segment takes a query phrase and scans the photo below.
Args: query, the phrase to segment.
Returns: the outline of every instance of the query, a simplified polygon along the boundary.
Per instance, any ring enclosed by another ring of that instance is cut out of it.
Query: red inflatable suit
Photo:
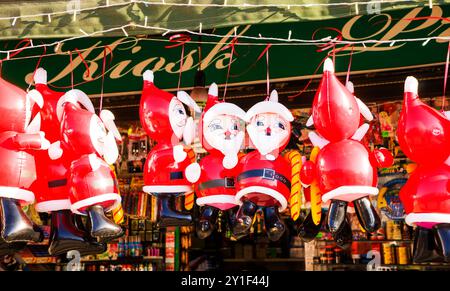
[[[278,102],[278,94],[274,89],[268,100],[256,104],[247,111],[245,120],[250,139],[256,150],[244,156],[239,163],[239,174],[237,178],[237,188],[236,201],[242,204],[237,215],[237,222],[233,232],[237,235],[248,232],[250,228],[255,213],[258,207],[263,207],[266,230],[269,238],[274,241],[278,240],[284,232],[285,228],[277,213],[286,209],[290,195],[291,187],[291,168],[289,162],[280,155],[282,150],[288,145],[291,132],[291,124],[293,117],[290,111],[284,106]]]
[[[43,96],[43,103],[37,114],[40,118],[41,122],[41,129],[51,144],[48,151],[37,151],[35,154],[37,177],[33,189],[36,194],[36,210],[40,212],[51,212],[52,218],[49,249],[48,250],[50,255],[60,255],[72,250],[77,250],[84,255],[104,252],[105,246],[92,242],[89,235],[75,226],[73,222],[75,218],[71,211],[71,204],[69,194],[69,187],[68,183],[71,163],[74,157],[70,155],[69,151],[64,152],[61,148],[61,124],[58,119],[57,112],[57,105],[64,93],[51,90],[47,84],[47,72],[42,68],[38,68],[34,75],[35,86],[37,91]],[[92,113],[94,108],[88,97],[80,100]],[[85,97],[83,94],[78,96]]]
[[[47,149],[51,145],[40,130],[40,116],[32,113],[37,111],[33,110],[33,106],[42,106],[42,97],[35,89],[28,93],[8,82],[0,78],[0,159],[2,163],[0,170],[0,190],[1,216],[2,220],[1,227],[1,236],[7,242],[38,240],[41,238],[41,233],[34,230],[31,222],[22,211],[19,204],[25,205],[33,203],[35,199],[31,187],[36,178],[36,172],[34,155],[35,151]]]
[[[199,163],[200,167],[200,172],[196,172],[197,167],[193,164],[187,168],[187,177],[190,182],[195,183],[195,187],[197,198],[196,202],[198,206],[203,206],[197,228],[197,233],[199,237],[204,238],[210,235],[215,228],[215,224],[219,211],[225,211],[230,227],[234,226],[237,204],[235,198],[236,193],[235,182],[237,174],[238,154],[243,144],[245,136],[245,127],[243,123],[245,112],[240,108],[232,103],[222,102],[218,102],[218,89],[217,85],[213,83],[209,88],[208,99],[199,124],[200,135],[203,147],[208,151],[209,155],[205,156]]]
[[[143,75],[144,83],[140,106],[140,118],[142,126],[150,138],[158,143],[149,153],[144,168],[144,192],[157,196],[159,201],[159,218],[160,226],[180,225],[189,224],[191,220],[190,215],[179,213],[174,209],[175,196],[182,195],[193,191],[191,182],[186,179],[185,170],[191,163],[183,146],[179,141],[183,138],[188,145],[192,142],[194,135],[194,126],[192,117],[187,116],[183,103],[199,112],[200,110],[193,99],[186,93],[181,91],[175,96],[156,87],[153,80],[153,72],[147,71]]]
[[[417,163],[417,168],[411,173],[407,182],[400,192],[400,197],[407,213],[405,220],[409,225],[416,225],[414,252],[414,262],[436,262],[443,261],[450,262],[450,121],[446,115],[423,103],[418,96],[418,81],[413,77],[408,77],[405,82],[405,89],[403,106],[400,116],[397,133],[398,141],[403,152],[412,160]]]
[[[313,144],[320,147],[320,151],[317,157],[313,171],[308,171],[315,177],[308,177],[302,176],[303,183],[317,179],[323,202],[331,201],[328,212],[328,226],[338,244],[346,248],[351,240],[351,229],[346,217],[348,203],[353,202],[356,213],[363,228],[370,232],[376,231],[380,225],[380,220],[368,197],[370,195],[377,195],[377,161],[364,145],[360,142],[369,128],[368,124],[360,124],[360,117],[361,113],[369,122],[373,118],[370,110],[341,83],[334,74],[334,66],[331,60],[327,59],[324,65],[324,73],[313,103],[312,116],[308,121],[308,125],[314,125],[317,132],[310,132],[309,137]],[[377,156],[382,155],[381,151],[377,151]]]
[[[118,151],[116,140],[122,139],[114,123],[114,116],[110,111],[102,110],[99,118],[85,101],[88,97],[82,92],[76,89],[68,92],[61,98],[57,105],[57,112],[61,125],[62,147],[72,158],[68,182],[71,210],[75,213],[89,216],[91,224],[91,235],[100,239],[109,239],[122,235],[122,229],[108,220],[104,215],[104,211],[109,211],[115,208],[121,200],[118,190],[115,176],[108,164],[114,163],[118,156]],[[87,110],[81,107],[87,105]]]

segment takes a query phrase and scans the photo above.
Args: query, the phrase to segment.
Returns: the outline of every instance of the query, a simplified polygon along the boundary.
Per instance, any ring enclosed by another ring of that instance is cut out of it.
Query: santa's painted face
[[[250,139],[256,148],[262,155],[266,155],[274,151],[279,149],[285,145],[289,138],[291,128],[291,124],[283,118],[278,114],[270,113],[264,113],[262,114],[258,114],[253,117],[247,127]]]
[[[90,129],[89,131],[92,144],[99,155],[103,155],[103,151],[105,139],[107,135],[107,133],[103,123],[97,115],[92,115],[90,122]]]
[[[225,115],[219,115],[207,124],[203,124],[203,134],[208,144],[215,149],[220,150],[225,156],[229,153],[237,153],[240,149],[242,145],[244,138],[244,127],[241,120],[235,116]]]
[[[176,135],[180,140],[183,135],[184,130],[186,125],[186,122],[188,117],[186,113],[185,109],[182,103],[175,97],[171,100],[171,101],[169,105],[169,118],[170,124],[175,135]]]

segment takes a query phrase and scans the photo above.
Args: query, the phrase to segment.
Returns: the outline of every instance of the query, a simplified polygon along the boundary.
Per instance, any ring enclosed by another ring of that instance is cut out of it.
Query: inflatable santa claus
[[[423,103],[418,97],[418,81],[413,77],[407,77],[405,84],[405,89],[403,106],[398,124],[397,135],[400,147],[407,157],[417,163],[417,167],[410,175],[405,185],[400,191],[400,198],[404,206],[406,214],[405,220],[407,224],[416,226],[414,241],[414,252],[413,259],[415,263],[428,262],[450,262],[450,118],[444,114]]]
[[[88,216],[88,228],[92,237],[96,238],[100,241],[106,241],[121,236],[123,232],[121,228],[108,219],[104,214],[115,208],[122,200],[118,192],[117,181],[109,165],[114,163],[119,155],[116,140],[122,139],[114,123],[114,116],[109,110],[101,110],[100,117],[95,114],[86,94],[79,90],[73,88],[60,98],[56,107],[56,114],[61,124],[62,150],[72,158],[68,182],[70,205],[71,211],[77,214]]]
[[[245,117],[249,137],[256,150],[244,156],[239,163],[239,173],[236,186],[236,202],[241,204],[236,217],[237,221],[233,229],[233,233],[238,236],[248,233],[257,210],[261,207],[263,211],[266,231],[270,240],[277,241],[285,231],[285,225],[279,217],[279,212],[287,208],[291,190],[291,168],[289,162],[280,155],[289,141],[293,116],[287,108],[278,102],[278,94],[274,89],[268,100],[256,104],[248,110]]]
[[[369,128],[368,124],[360,124],[360,114],[369,121],[373,119],[371,112],[363,102],[352,94],[337,78],[334,73],[334,66],[330,58],[324,62],[324,73],[313,103],[312,115],[308,122],[308,126],[314,124],[316,132],[310,132],[309,137],[312,143],[320,148],[316,161],[304,166],[313,169],[308,171],[309,175],[302,175],[302,182],[307,185],[316,179],[324,203],[330,202],[328,212],[327,225],[338,245],[342,247],[347,247],[351,241],[351,228],[346,216],[348,204],[352,202],[361,226],[368,232],[373,233],[380,227],[380,219],[374,207],[371,203],[369,196],[378,194],[376,166],[384,166],[384,152],[376,151],[374,157],[360,141],[364,136]]]
[[[36,178],[36,172],[34,154],[36,150],[46,150],[50,144],[43,132],[40,132],[40,119],[38,115],[34,115],[32,111],[34,104],[42,106],[42,97],[35,89],[28,93],[1,78],[0,79],[0,158],[2,165],[0,169],[0,199],[1,235],[0,244],[33,241],[41,241],[43,237],[42,232],[23,212],[21,206],[33,203],[36,198],[30,187]]]
[[[199,124],[200,134],[203,148],[210,153],[200,161],[200,172],[197,171],[198,167],[192,164],[187,168],[186,175],[188,180],[195,184],[197,199],[196,201],[197,205],[202,206],[201,213],[197,226],[197,233],[200,238],[206,238],[213,232],[219,211],[225,212],[231,229],[234,225],[237,206],[235,199],[236,192],[235,185],[235,181],[237,174],[238,154],[243,144],[245,136],[245,128],[243,120],[245,113],[242,109],[235,105],[230,103],[218,101],[218,89],[217,85],[213,83],[209,89],[207,102]]]
[[[41,129],[51,144],[48,151],[37,151],[35,154],[37,178],[33,186],[36,200],[35,208],[39,212],[51,212],[51,232],[49,240],[50,244],[48,250],[50,255],[60,255],[72,250],[78,250],[82,255],[101,253],[105,250],[105,245],[93,242],[89,234],[75,227],[74,222],[74,214],[70,211],[71,207],[68,184],[70,168],[72,161],[69,151],[64,152],[61,148],[61,125],[57,116],[57,103],[65,93],[52,91],[47,84],[47,72],[42,68],[38,68],[34,75],[35,88],[43,97],[43,102],[41,107],[34,107],[39,111],[37,114],[41,121]],[[89,98],[82,98],[86,95],[80,95],[79,102],[92,113],[94,108]]]
[[[144,81],[140,107],[140,118],[142,126],[150,138],[158,144],[149,152],[144,168],[144,184],[143,191],[158,197],[159,207],[159,223],[160,227],[187,225],[192,221],[191,215],[175,210],[175,197],[193,192],[192,183],[187,180],[185,172],[186,168],[192,163],[188,157],[187,152],[179,140],[183,139],[187,145],[192,143],[194,136],[194,123],[192,117],[188,117],[183,104],[199,112],[201,111],[193,99],[184,91],[179,91],[175,96],[156,87],[154,83],[154,76],[152,71],[145,71],[143,77]],[[191,168],[193,171],[200,172],[199,164],[195,163],[197,169]]]

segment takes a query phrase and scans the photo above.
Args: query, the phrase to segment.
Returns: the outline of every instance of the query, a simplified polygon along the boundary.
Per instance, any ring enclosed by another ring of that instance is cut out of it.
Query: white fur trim
[[[143,187],[143,191],[150,194],[155,193],[191,193],[193,190],[191,186],[179,185],[171,186],[173,185],[153,185],[149,186],[145,186]]]
[[[354,84],[350,81],[348,81],[345,86],[349,92],[352,92],[350,93],[354,94]]]
[[[173,147],[173,157],[176,163],[179,163],[185,160],[187,156],[187,154],[184,150],[184,149],[183,145],[177,145]]]
[[[279,210],[280,212],[285,210],[287,206],[287,201],[285,197],[279,192],[273,189],[265,187],[259,186],[251,186],[245,188],[238,191],[235,197],[235,199],[236,203],[240,203],[241,198],[250,193],[259,193],[264,194],[270,196],[278,201],[280,204]]]
[[[199,164],[197,163],[193,163],[188,166],[187,166],[185,170],[185,174],[186,178],[189,182],[194,183],[198,181],[200,177],[201,173],[201,168]]]
[[[25,129],[25,132],[30,134],[37,133],[40,131],[41,125],[41,116],[39,111],[30,123],[29,123]]]
[[[356,100],[359,108],[360,112],[365,119],[369,121],[372,121],[373,119],[373,115],[370,110],[365,103],[362,102],[359,98],[355,97]]]
[[[223,103],[218,103],[209,108],[204,114],[203,118],[203,122],[204,126],[206,126],[215,118],[219,115],[228,115],[237,117],[243,120],[244,120],[245,116],[245,111],[236,105],[232,103],[229,103],[225,102]]]
[[[30,204],[34,202],[35,198],[34,193],[28,190],[23,189],[15,187],[4,186],[0,186],[0,197],[7,198],[12,198],[18,200],[22,200]]]
[[[115,208],[119,205],[121,201],[121,197],[119,194],[115,193],[108,193],[96,196],[87,198],[79,201],[71,205],[71,208],[72,212],[79,214],[86,215],[78,211],[79,209],[87,207],[94,205],[99,204],[106,201],[113,200],[115,201],[114,205],[104,210],[107,212]]]
[[[266,153],[265,158],[270,161],[274,161],[276,158],[276,156],[272,154],[267,154]]]
[[[338,199],[344,201],[350,202],[369,195],[378,195],[379,189],[375,187],[369,186],[360,186],[356,185],[354,186],[342,186],[335,189],[326,193],[322,197],[322,201],[325,202],[332,199]]]
[[[256,104],[249,109],[246,114],[244,118],[245,122],[250,122],[251,118],[257,115],[257,114],[266,113],[274,113],[278,114],[288,121],[291,122],[295,119],[289,109],[280,103],[276,102],[268,101],[263,101]]]
[[[312,115],[310,116],[309,117],[306,123],[306,127],[312,127],[310,126],[314,125],[313,117]]]
[[[404,92],[410,92],[416,94],[418,94],[418,81],[415,77],[409,76],[405,79]]]
[[[34,83],[37,84],[42,84],[46,85],[47,83],[47,71],[41,67],[37,69],[34,76]]]
[[[218,95],[218,87],[216,83],[212,83],[209,88],[208,91],[208,95],[215,96],[217,97]]]
[[[177,94],[177,99],[179,100],[190,108],[194,109],[194,111],[200,113],[201,111],[201,109],[200,108],[188,93],[184,91],[178,91]]]
[[[35,89],[31,89],[27,94],[28,98],[29,98],[35,102],[39,107],[40,108],[42,108],[44,102],[43,97],[40,92]]]
[[[412,225],[415,223],[425,222],[440,223],[450,223],[450,214],[446,213],[410,213],[405,217],[405,221],[408,225]]]
[[[450,120],[450,111],[445,111],[444,114],[446,117],[446,118]]]
[[[50,212],[54,211],[71,209],[71,204],[69,199],[62,199],[60,200],[52,200],[38,203],[35,205],[35,209],[39,212]]]
[[[365,135],[369,129],[369,124],[365,123],[358,128],[354,134],[351,139],[359,141],[363,140],[362,139]]]
[[[150,70],[146,70],[143,75],[143,80],[151,82],[154,82],[154,73]]]
[[[333,73],[334,73],[334,66],[333,61],[329,58],[327,58],[324,63],[323,71],[325,72],[327,71]]]
[[[322,137],[320,135],[313,131],[310,131],[308,134],[308,136],[311,142],[314,146],[318,146],[321,149],[326,146],[329,142],[329,141]]]
[[[196,203],[198,206],[202,206],[206,204],[221,203],[223,203],[239,205],[236,203],[235,196],[231,195],[221,194],[216,194],[218,195],[214,195],[198,198],[196,199]]]

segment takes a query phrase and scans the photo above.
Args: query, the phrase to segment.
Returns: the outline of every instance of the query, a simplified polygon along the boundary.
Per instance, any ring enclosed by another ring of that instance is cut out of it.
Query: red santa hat
[[[319,134],[329,141],[337,141],[350,138],[355,133],[359,126],[360,116],[359,106],[357,101],[353,94],[339,81],[334,73],[334,66],[331,59],[326,59],[324,65],[324,70],[321,82],[314,99],[313,106],[313,113],[312,115],[314,124]]]
[[[276,90],[273,90],[270,95],[269,99],[261,102],[257,103],[248,110],[245,116],[244,121],[249,122],[255,116],[259,114],[266,113],[273,113],[278,114],[285,119],[290,122],[291,122],[295,119],[289,109],[280,103],[278,101],[278,94]]]

